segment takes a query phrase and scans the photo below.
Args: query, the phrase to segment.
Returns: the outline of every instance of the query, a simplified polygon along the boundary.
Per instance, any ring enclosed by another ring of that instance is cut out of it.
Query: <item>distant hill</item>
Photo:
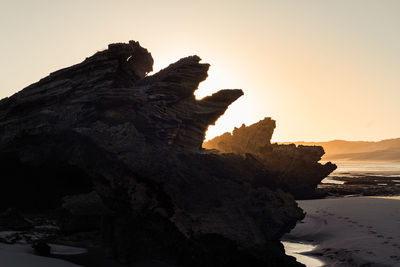
[[[314,145],[323,147],[326,153],[321,160],[342,161],[359,161],[382,162],[382,161],[389,162],[400,162],[400,138],[395,139],[389,139],[376,142],[358,141],[351,141],[337,140],[326,142],[295,142],[296,145],[303,145],[312,146]]]

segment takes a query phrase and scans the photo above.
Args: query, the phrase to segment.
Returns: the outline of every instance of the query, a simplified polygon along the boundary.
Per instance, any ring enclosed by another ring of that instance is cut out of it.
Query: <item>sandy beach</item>
[[[284,239],[293,241],[304,242],[308,242],[316,245],[313,251],[304,253],[320,259],[328,266],[400,266],[400,197],[346,197],[342,198],[309,200],[298,201],[299,206],[307,213],[306,218],[295,227],[289,234],[285,235]],[[317,261],[314,266],[319,266]]]
[[[86,249],[62,245],[50,244],[51,248],[51,256],[49,257],[37,256],[29,244],[8,244],[0,243],[0,267],[44,267],[48,266],[55,267],[81,267],[85,266],[108,267],[121,267],[126,266],[115,262],[100,256],[98,251],[94,250],[88,252]],[[173,267],[175,266],[156,260],[149,260],[138,262],[128,266],[143,267]]]
[[[64,260],[60,259],[53,258],[47,257],[43,257],[35,255],[33,250],[30,245],[24,244],[17,244],[11,245],[0,243],[0,266],[15,267],[41,267],[45,266],[64,267],[76,267],[80,266]],[[59,246],[53,245],[53,253],[68,254],[72,254],[79,253],[82,251],[76,251],[79,249],[66,246]]]

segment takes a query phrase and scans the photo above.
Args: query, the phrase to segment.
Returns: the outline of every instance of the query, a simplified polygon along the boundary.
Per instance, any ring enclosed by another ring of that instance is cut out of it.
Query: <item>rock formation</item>
[[[150,53],[136,42],[110,44],[108,49],[97,53],[78,64],[55,72],[10,97],[0,101],[0,166],[2,170],[0,193],[0,209],[5,210],[10,207],[25,212],[51,215],[60,228],[59,232],[45,235],[48,242],[76,242],[109,251],[108,255],[121,263],[128,264],[139,260],[156,259],[186,266],[298,266],[294,259],[285,255],[279,238],[305,216],[290,194],[283,192],[270,171],[254,157],[219,153],[202,149],[202,144],[207,127],[223,114],[229,105],[244,93],[240,90],[222,90],[201,100],[196,100],[193,93],[206,77],[209,65],[201,63],[197,55],[184,58],[151,76],[146,75],[152,71],[153,58]]]
[[[273,174],[276,180],[277,186],[291,193],[298,199],[311,198],[316,196],[315,190],[320,182],[334,170],[337,166],[329,162],[323,165],[318,162],[324,154],[323,148],[319,146],[307,146],[291,144],[280,145],[270,143],[273,132],[276,126],[275,121],[270,118],[265,119],[247,127],[243,125],[239,128],[235,128],[232,133],[226,133],[211,140],[203,144],[204,148],[211,149],[216,149],[224,153],[231,153],[243,155],[250,154],[260,159]]]

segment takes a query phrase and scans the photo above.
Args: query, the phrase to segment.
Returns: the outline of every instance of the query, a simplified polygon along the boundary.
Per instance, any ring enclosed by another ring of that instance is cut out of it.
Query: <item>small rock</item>
[[[46,242],[42,241],[37,241],[32,244],[32,247],[37,255],[42,256],[50,256],[50,247]]]

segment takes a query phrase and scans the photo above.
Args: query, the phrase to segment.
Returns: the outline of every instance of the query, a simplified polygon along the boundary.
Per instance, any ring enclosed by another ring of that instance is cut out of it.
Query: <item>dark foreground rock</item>
[[[235,128],[232,133],[226,133],[207,142],[205,142],[203,146],[208,149],[216,149],[223,153],[232,153],[242,155],[250,154],[260,160],[272,174],[271,175],[278,187],[293,194],[298,199],[302,199],[318,197],[320,196],[316,191],[317,185],[334,170],[337,166],[329,162],[323,165],[319,163],[324,153],[323,147],[317,146],[306,146],[291,144],[286,145],[282,144],[271,144],[270,141],[276,125],[274,120],[270,118],[266,118],[250,126],[243,125],[239,128]],[[263,180],[257,182],[259,186],[263,184],[270,183],[270,180]]]
[[[274,172],[252,155],[221,154],[202,149],[202,144],[207,127],[223,114],[229,105],[244,93],[240,90],[223,90],[201,100],[196,100],[193,94],[200,82],[206,78],[209,65],[201,63],[198,56],[184,58],[153,75],[147,76],[152,70],[153,60],[150,53],[136,42],[113,44],[77,65],[57,71],[9,98],[0,101],[0,166],[2,171],[0,191],[0,209],[15,208],[26,214],[51,214],[57,222],[57,230],[40,242],[78,243],[103,251],[100,255],[127,264],[149,259],[156,259],[184,266],[298,266],[294,259],[285,255],[279,238],[295,226],[297,220],[305,216],[292,197],[274,176]]]

